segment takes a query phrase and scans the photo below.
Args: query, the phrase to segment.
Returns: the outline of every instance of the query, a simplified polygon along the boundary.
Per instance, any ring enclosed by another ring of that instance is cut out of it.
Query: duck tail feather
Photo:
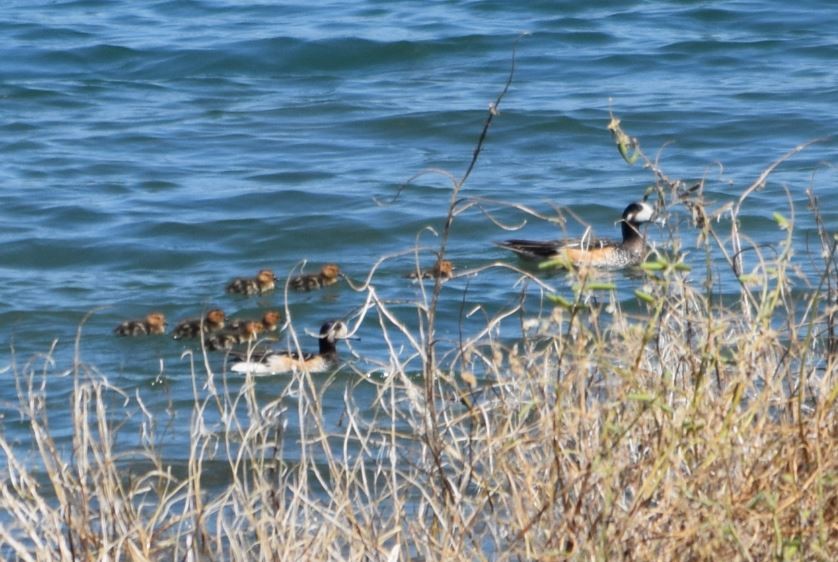
[[[546,259],[554,256],[557,252],[558,246],[555,241],[538,241],[518,239],[511,239],[498,242],[495,243],[501,247],[511,251],[522,257],[529,259]]]

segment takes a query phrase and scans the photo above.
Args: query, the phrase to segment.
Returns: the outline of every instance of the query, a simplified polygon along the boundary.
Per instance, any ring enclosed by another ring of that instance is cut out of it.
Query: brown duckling
[[[225,327],[225,313],[218,308],[209,310],[203,318],[185,320],[180,322],[175,328],[172,333],[173,339],[193,338],[197,337],[203,333],[208,335],[219,331]]]
[[[114,330],[114,333],[119,336],[128,336],[155,335],[164,334],[166,330],[166,321],[164,313],[153,312],[146,315],[145,319],[139,320],[127,320],[118,325]]]
[[[412,279],[434,279],[438,278],[442,280],[447,280],[453,277],[453,273],[454,267],[451,261],[447,260],[439,260],[430,268],[423,269],[418,276],[416,271],[412,272],[407,276]]]
[[[248,320],[241,323],[237,329],[227,328],[216,333],[210,336],[207,341],[207,348],[211,350],[229,350],[234,348],[235,346],[254,342],[258,339],[260,333],[264,331],[264,327],[262,323],[257,321]]]
[[[293,289],[299,291],[309,291],[319,289],[336,283],[342,274],[338,265],[332,263],[323,266],[318,274],[301,275],[293,277],[289,280],[289,286]]]
[[[281,315],[279,311],[273,310],[268,310],[263,315],[260,322],[263,326],[264,331],[269,332],[277,332],[281,319]],[[227,323],[227,327],[234,330],[240,329],[250,320],[246,319],[240,319],[236,318]]]
[[[229,293],[250,296],[263,294],[272,290],[275,288],[276,277],[271,269],[261,269],[255,278],[235,278],[227,285],[226,290]]]

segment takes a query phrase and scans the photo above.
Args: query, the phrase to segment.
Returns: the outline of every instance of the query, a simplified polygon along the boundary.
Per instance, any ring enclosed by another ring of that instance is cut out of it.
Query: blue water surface
[[[283,279],[304,261],[308,272],[331,260],[359,282],[382,255],[401,255],[380,264],[375,287],[412,326],[419,290],[402,277],[415,267],[417,242],[421,265],[430,265],[451,197],[451,182],[444,174],[420,172],[441,168],[460,178],[469,162],[490,105],[505,86],[515,49],[515,72],[476,166],[460,196],[484,201],[455,217],[448,253],[461,272],[500,260],[518,263],[492,242],[509,237],[554,238],[564,233],[554,224],[526,215],[512,203],[552,216],[557,206],[571,210],[604,237],[619,233],[614,223],[627,203],[640,197],[655,180],[649,171],[622,161],[606,128],[612,111],[672,178],[704,180],[707,197],[716,207],[735,200],[774,160],[801,143],[819,140],[780,166],[742,208],[742,226],[755,244],[771,244],[783,238],[771,213],[790,214],[788,199],[795,203],[795,248],[805,269],[812,248],[814,222],[806,209],[806,188],[819,195],[826,225],[834,225],[838,214],[835,129],[838,99],[838,12],[830,1],[766,2],[751,1],[521,2],[345,2],[107,1],[36,2],[6,1],[0,11],[0,146],[0,344],[0,400],[7,439],[27,442],[28,427],[17,424],[18,389],[13,382],[54,347],[45,385],[58,430],[68,421],[74,359],[132,395],[139,393],[151,409],[188,422],[193,402],[190,362],[181,353],[195,347],[166,338],[118,339],[110,333],[118,322],[160,309],[173,323],[219,305],[231,315],[258,315],[268,307],[286,309],[282,292],[247,300],[224,294],[228,280],[270,266]],[[446,284],[440,305],[439,331],[448,341],[485,323],[485,314],[464,319],[464,312],[479,307],[492,314],[519,299],[516,273],[492,270]],[[340,285],[321,292],[289,296],[287,304],[297,330],[313,332],[328,318],[353,317],[365,296]],[[387,352],[375,320],[358,327],[362,340],[353,344],[360,370],[386,360]],[[618,295],[630,306],[639,280],[617,275]],[[696,236],[676,207],[673,216],[689,253]],[[721,258],[716,264],[722,292],[739,290]],[[189,435],[172,432],[170,456],[175,464]],[[340,414],[343,386],[325,396],[326,408]],[[560,294],[571,295],[563,275],[544,275]],[[270,379],[259,386],[266,397],[282,382]],[[524,229],[513,234],[497,226],[525,221]],[[585,226],[571,220],[567,234],[581,234]],[[665,235],[653,226],[649,239],[665,243]],[[315,339],[303,337],[303,347],[316,348]]]

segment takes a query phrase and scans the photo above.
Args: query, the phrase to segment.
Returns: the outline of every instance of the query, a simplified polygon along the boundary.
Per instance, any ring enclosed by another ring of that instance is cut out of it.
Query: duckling
[[[236,328],[226,328],[216,333],[209,337],[206,344],[208,349],[216,351],[221,350],[231,350],[237,345],[251,343],[257,340],[264,327],[261,322],[249,320],[242,323]]]
[[[639,230],[641,225],[653,221],[655,214],[653,207],[645,202],[633,202],[627,206],[623,212],[621,220],[622,240],[556,240],[552,241],[508,240],[496,243],[501,247],[511,250],[523,258],[543,261],[563,259],[573,266],[587,266],[606,269],[619,269],[639,264],[645,259],[648,250],[644,237]]]
[[[280,312],[273,310],[268,310],[263,315],[260,322],[263,326],[263,330],[267,332],[273,332],[277,331],[281,318]],[[227,323],[227,327],[233,330],[238,330],[244,327],[244,325],[250,320],[237,318]]]
[[[231,371],[239,373],[250,373],[259,375],[270,374],[279,374],[294,371],[305,371],[311,373],[323,372],[334,368],[339,361],[335,343],[339,339],[348,339],[348,327],[343,321],[328,321],[321,326],[319,340],[319,353],[305,353],[301,355],[296,352],[269,350],[260,354],[253,354],[249,357],[245,354],[233,352],[235,356],[241,360],[230,367]]]
[[[417,276],[417,272],[411,272],[407,277],[415,280],[420,278],[423,279],[434,279],[439,278],[442,280],[447,280],[453,277],[453,271],[454,267],[451,261],[447,260],[439,260],[430,268],[423,269]]]
[[[164,334],[166,330],[166,321],[164,313],[153,312],[146,315],[145,319],[139,320],[127,320],[118,325],[114,330],[114,333],[119,336],[124,336],[155,335]]]
[[[275,288],[276,277],[271,269],[261,269],[255,278],[235,278],[227,285],[226,290],[229,293],[249,296],[262,294],[272,290]]]
[[[338,264],[327,264],[323,266],[318,274],[311,274],[292,277],[289,281],[289,286],[293,289],[299,291],[310,291],[334,284],[338,281],[338,278],[342,275]]]
[[[219,309],[211,309],[206,314],[204,318],[198,319],[192,319],[181,321],[175,328],[172,333],[172,339],[195,338],[202,334],[212,334],[223,329],[225,324],[225,313]]]

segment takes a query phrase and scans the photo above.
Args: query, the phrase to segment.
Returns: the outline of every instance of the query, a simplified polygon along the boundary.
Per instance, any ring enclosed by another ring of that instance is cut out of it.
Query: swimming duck
[[[260,321],[264,331],[271,332],[277,331],[281,318],[281,314],[275,310],[268,310],[263,315]],[[247,322],[252,321],[247,319],[239,319],[237,318],[225,323],[226,327],[232,330],[239,330],[243,328]]]
[[[242,322],[235,328],[229,327],[215,333],[208,338],[206,344],[208,349],[216,351],[219,350],[230,350],[239,345],[255,342],[264,328],[261,322],[249,320]]]
[[[627,206],[623,212],[621,221],[622,241],[612,240],[569,240],[537,241],[514,239],[496,243],[502,247],[508,249],[524,258],[542,261],[553,260],[565,260],[573,266],[587,266],[608,269],[618,269],[639,264],[645,259],[647,248],[644,237],[639,230],[642,224],[654,221],[655,215],[653,207],[645,202],[633,202]]]
[[[310,291],[331,285],[337,282],[341,274],[340,267],[336,264],[327,264],[323,266],[318,274],[311,274],[292,277],[289,281],[289,286],[293,289],[299,291]]]
[[[239,294],[248,296],[257,295],[273,290],[275,287],[276,278],[272,270],[268,269],[261,269],[255,278],[235,278],[227,285],[226,290],[228,293]]]
[[[434,279],[439,278],[442,280],[447,280],[453,277],[453,271],[454,267],[451,261],[447,260],[438,260],[431,268],[423,269],[418,276],[416,271],[412,272],[406,277],[413,279]]]
[[[128,320],[121,323],[114,329],[114,333],[119,336],[135,336],[153,334],[151,335],[164,334],[166,329],[166,319],[163,313],[153,312],[148,314],[143,320]]]
[[[206,314],[204,318],[198,319],[192,319],[181,321],[175,328],[172,333],[172,339],[194,338],[197,337],[203,333],[208,335],[219,331],[224,328],[225,322],[225,313],[219,309],[211,309]]]
[[[263,353],[250,354],[250,357],[241,353],[233,353],[241,360],[230,367],[231,371],[240,373],[265,374],[278,374],[293,371],[306,371],[310,373],[325,372],[338,364],[338,356],[336,348],[336,340],[348,338],[348,327],[343,321],[328,321],[321,326],[319,338],[319,353],[305,353],[301,355],[296,352],[269,350]]]

